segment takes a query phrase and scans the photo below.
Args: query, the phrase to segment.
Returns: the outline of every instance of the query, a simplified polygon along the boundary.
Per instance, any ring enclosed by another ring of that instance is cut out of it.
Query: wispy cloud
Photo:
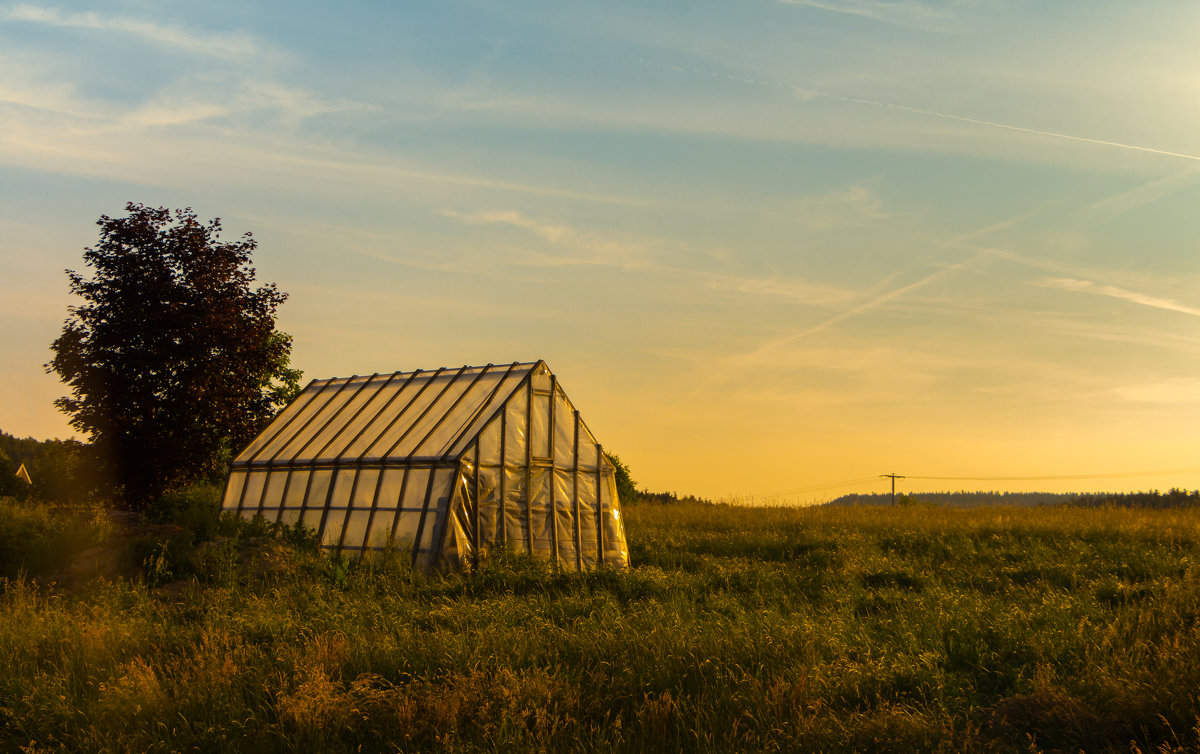
[[[1190,355],[1200,352],[1200,337],[1162,328],[1149,328],[1089,320],[1081,320],[1076,317],[1067,317],[1051,312],[1027,312],[1019,315],[1013,322],[1024,328],[1048,330],[1074,338],[1081,338],[1131,346],[1139,350],[1150,348]]]
[[[1034,282],[1038,286],[1076,292],[1080,292],[1109,297],[1153,308],[1181,313],[1200,318],[1200,308],[1190,306],[1168,299],[1154,296],[1110,285],[1096,283],[1091,281],[1072,278],[1045,278]]]
[[[912,283],[896,288],[876,293],[865,300],[828,318],[801,330],[765,344],[754,351],[739,358],[739,362],[745,363],[756,361],[789,344],[818,333],[843,321],[876,308],[948,276],[967,268],[976,262],[990,255],[986,250],[962,261],[948,265]]]
[[[347,144],[317,143],[287,129],[294,121],[316,113],[372,108],[370,104],[325,99],[302,88],[258,78],[219,77],[165,90],[133,108],[83,96],[77,87],[60,83],[47,73],[0,52],[0,103],[17,107],[0,107],[0,164],[20,166],[61,175],[94,176],[167,185],[186,185],[202,177],[248,187],[282,186],[290,190],[307,181],[319,181],[322,186],[338,185],[351,192],[411,191],[414,199],[430,204],[444,201],[447,193],[467,191],[555,198],[578,202],[633,206],[663,206],[668,201],[580,190],[562,185],[514,180],[472,172],[457,171]],[[179,128],[185,124],[214,118],[224,118],[218,125],[239,135],[235,140],[216,128]]]
[[[71,13],[57,9],[26,4],[19,4],[9,9],[5,15],[10,20],[32,23],[54,27],[117,32],[133,36],[151,44],[189,53],[228,60],[240,61],[263,54],[265,50],[261,42],[244,33],[215,33],[199,31],[132,18],[106,17],[95,12]]]
[[[979,261],[990,256],[990,252],[985,250],[959,262],[946,265],[918,280],[895,288],[877,286],[857,303],[815,323],[784,336],[766,342],[751,351],[728,356],[719,360],[708,378],[697,383],[696,392],[707,389],[750,367],[775,362],[787,347],[850,319],[908,295],[926,286],[970,267]],[[893,275],[887,278],[888,283],[894,279]]]
[[[0,81],[0,105],[12,106],[5,112],[0,112],[0,124],[8,141],[25,140],[27,148],[46,153],[70,151],[72,142],[80,144],[75,156],[77,169],[86,171],[87,155],[96,145],[88,146],[83,143],[94,137],[128,133],[142,135],[147,130],[250,115],[266,120],[276,130],[293,128],[305,119],[318,114],[370,109],[370,105],[342,100],[325,100],[304,89],[269,80],[230,78],[215,80],[211,77],[176,81],[158,92],[152,92],[140,103],[129,105],[82,97],[79,88],[56,82],[47,83],[35,72],[15,64],[9,69],[10,77]],[[129,146],[130,153],[145,151],[145,141]],[[0,70],[8,62],[0,57]]]
[[[945,10],[927,3],[898,0],[779,0],[782,4],[807,7],[827,12],[855,16],[883,23],[909,27],[924,28],[930,30],[944,30],[945,23],[951,15]]]
[[[695,262],[699,257],[717,260],[722,257],[721,250],[703,249],[653,236],[631,236],[578,227],[559,221],[534,218],[516,210],[499,210],[468,212],[445,210],[441,214],[471,225],[489,225],[506,226],[524,231],[540,239],[557,251],[548,253],[523,249],[514,257],[506,257],[505,264],[537,267],[576,266],[609,267],[655,275],[657,279],[676,281],[686,286],[701,284],[715,295],[745,299],[773,299],[793,305],[827,308],[843,306],[862,296],[862,291],[783,274],[751,275],[702,269]],[[480,274],[486,263],[473,262],[473,274]],[[876,290],[891,282],[895,275],[886,277]]]
[[[92,109],[76,95],[78,87],[75,82],[62,80],[51,75],[47,71],[25,59],[0,49],[0,69],[5,73],[0,79],[0,105],[10,106],[12,110],[37,111],[78,118],[93,118]]]
[[[534,252],[518,262],[535,266],[585,265],[618,267],[625,269],[641,269],[658,266],[656,262],[662,255],[661,243],[658,239],[619,237],[614,234],[594,232],[555,222],[534,218],[515,210],[487,211],[466,213],[447,210],[442,214],[471,225],[494,225],[507,226],[528,232],[548,243],[557,252],[549,254]]]
[[[578,236],[577,231],[565,225],[534,219],[520,212],[512,210],[505,210],[466,212],[447,210],[444,215],[472,225],[504,225],[528,231],[551,243],[559,243],[571,236]]]
[[[231,111],[227,105],[209,101],[197,100],[156,100],[140,107],[126,115],[110,122],[107,130],[121,132],[180,125],[228,115]]]
[[[1042,205],[1013,217],[991,223],[957,235],[942,242],[945,245],[981,250],[983,248],[969,243],[977,239],[1017,226],[1049,209],[1048,205]]]
[[[286,175],[291,179],[316,177],[323,181],[337,180],[360,188],[385,187],[394,190],[406,184],[425,187],[437,185],[459,190],[468,189],[542,197],[551,197],[588,203],[634,206],[656,206],[662,203],[645,201],[632,197],[581,191],[553,185],[507,180],[476,174],[421,167],[406,161],[354,149],[315,149],[311,144],[286,142],[275,140],[256,140],[240,149],[228,146],[227,139],[222,144],[229,160],[246,160],[250,164]]]
[[[180,87],[186,94],[180,95],[167,90],[125,114],[109,118],[106,125],[98,127],[96,131],[119,132],[178,125],[224,117],[231,118],[250,115],[265,115],[272,123],[285,128],[293,128],[308,118],[322,114],[371,110],[372,105],[344,100],[326,100],[301,87],[286,85],[276,81],[250,78],[227,81],[191,81]]]
[[[1194,161],[1200,161],[1200,155],[1169,150],[1153,147],[1071,134],[1057,131],[1038,129],[1006,123],[975,118],[939,111],[920,108],[907,105],[853,97],[845,97],[827,93],[817,93],[821,96],[831,99],[884,108],[892,109],[930,117],[990,128],[1067,141],[1101,146],[1178,158]],[[811,94],[810,90],[805,90],[806,94]]]
[[[1188,378],[1184,379],[1165,380],[1123,385],[1113,389],[1112,394],[1120,400],[1135,403],[1157,404],[1173,406],[1200,403],[1200,380]]]
[[[1097,222],[1103,222],[1158,201],[1166,197],[1193,187],[1200,181],[1200,168],[1188,168],[1143,184],[1096,202],[1079,210],[1080,215],[1094,216]]]
[[[827,230],[857,225],[873,221],[899,217],[900,213],[887,212],[881,199],[871,187],[863,185],[854,185],[845,189],[818,196],[802,198],[796,202],[793,209],[795,219],[804,227],[810,230]]]
[[[371,103],[339,98],[326,98],[306,88],[268,79],[253,78],[240,81],[237,103],[240,108],[246,110],[274,109],[286,124],[294,124],[307,118],[330,113],[369,112],[377,111],[378,107]]]
[[[860,294],[849,289],[795,277],[777,276],[759,277],[709,273],[681,269],[673,271],[679,274],[692,274],[705,280],[710,288],[758,298],[768,297],[786,300],[803,305],[828,307],[846,304]]]
[[[1120,141],[1008,122],[984,119],[907,103],[857,96],[845,87],[824,86],[776,77],[773,72],[732,74],[723,69],[657,63],[643,59],[641,64],[693,77],[697,80],[720,79],[739,83],[763,91],[787,91],[794,100],[805,103],[821,100],[912,114],[924,118],[970,126],[977,130],[1004,131],[1060,141],[1200,162],[1200,154],[1127,141]],[[931,134],[923,131],[897,132],[898,123],[889,123],[887,133],[861,128],[855,122],[843,117],[826,125],[815,115],[802,121],[779,117],[780,110],[763,109],[764,117],[760,119],[742,117],[735,123],[713,118],[707,111],[703,117],[678,117],[688,109],[681,103],[673,103],[669,112],[655,113],[652,107],[645,106],[629,111],[610,108],[605,113],[595,112],[590,116],[600,121],[616,118],[627,124],[641,118],[640,126],[670,127],[680,131],[721,132],[789,140],[840,143],[852,138],[894,145],[902,143],[910,149],[917,139],[927,140],[934,135],[938,142],[924,142],[936,150],[954,150],[941,134]],[[796,0],[779,0],[786,3],[822,7],[828,4]],[[860,11],[875,4],[849,6]],[[896,134],[903,134],[904,141],[895,141]],[[837,12],[854,12],[840,8]]]

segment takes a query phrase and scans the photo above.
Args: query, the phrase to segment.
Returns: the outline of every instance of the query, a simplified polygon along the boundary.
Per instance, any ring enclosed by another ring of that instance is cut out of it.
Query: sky
[[[43,369],[72,302],[64,269],[82,270],[82,250],[98,241],[97,218],[122,213],[127,202],[194,209],[201,218],[220,217],[228,240],[253,232],[258,279],[289,293],[278,327],[294,336],[293,364],[309,378],[545,359],[599,440],[628,464],[641,487],[754,503],[804,503],[891,488],[881,474],[905,474],[897,490],[1132,490],[1200,487],[1200,3],[1189,0],[1145,2],[1006,0],[770,0],[573,3],[527,0],[358,3],[103,0],[86,3],[0,3],[0,429],[16,436],[69,437],[74,432],[52,403],[66,388]]]

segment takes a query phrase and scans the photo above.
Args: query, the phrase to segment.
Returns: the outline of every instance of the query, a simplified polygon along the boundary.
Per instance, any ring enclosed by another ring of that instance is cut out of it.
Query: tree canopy
[[[233,243],[222,241],[220,219],[201,222],[191,208],[173,210],[129,203],[125,217],[99,217],[100,241],[82,254],[92,277],[68,270],[70,290],[84,301],[70,308],[62,333],[52,344],[53,358],[46,366],[70,387],[70,395],[55,401],[74,427],[89,436],[95,469],[113,494],[133,508],[141,508],[170,488],[219,471],[223,453],[247,443],[299,389],[300,372],[289,368],[291,337],[276,329],[276,310],[288,297],[272,284],[254,287],[256,273],[250,263],[257,244],[249,232]]]

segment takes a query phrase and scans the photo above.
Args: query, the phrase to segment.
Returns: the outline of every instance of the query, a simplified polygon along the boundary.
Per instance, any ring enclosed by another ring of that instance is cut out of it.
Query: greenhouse
[[[315,530],[321,547],[356,556],[398,547],[411,552],[413,565],[424,570],[472,568],[491,550],[505,547],[539,556],[570,570],[591,569],[601,563],[624,568],[629,560],[613,466],[544,361],[314,380],[232,462],[221,510],[289,525],[299,522]]]

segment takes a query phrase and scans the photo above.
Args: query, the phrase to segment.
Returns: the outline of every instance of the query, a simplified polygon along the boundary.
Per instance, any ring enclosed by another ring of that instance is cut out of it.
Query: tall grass
[[[0,498],[0,577],[11,579],[20,575],[47,576],[55,573],[66,567],[71,561],[89,548],[99,545],[110,533],[112,528],[104,511],[98,508],[78,507],[58,509],[12,498]]]
[[[682,504],[629,506],[625,512],[634,567],[627,572],[555,573],[539,561],[509,555],[472,574],[425,578],[393,562],[345,563],[264,538],[222,540],[200,548],[204,563],[188,579],[153,588],[145,578],[93,582],[67,594],[20,576],[6,582],[0,604],[0,730],[10,746],[52,750],[258,750],[821,751],[1196,750],[1200,737],[1200,511],[1054,508],[962,510],[929,507],[781,509]]]

